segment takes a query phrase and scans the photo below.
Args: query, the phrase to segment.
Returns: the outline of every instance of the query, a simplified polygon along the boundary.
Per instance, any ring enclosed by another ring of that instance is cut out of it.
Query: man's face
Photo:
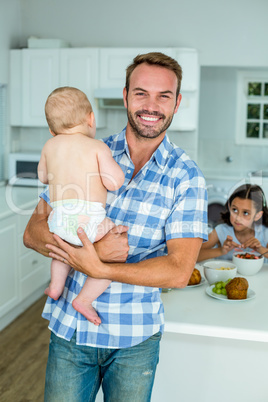
[[[127,110],[129,124],[133,132],[137,137],[150,138],[156,138],[160,135],[165,132],[172,122],[173,114],[177,112],[181,99],[181,94],[176,100],[177,78],[174,72],[163,67],[143,63],[135,68],[130,78],[129,90],[128,95],[124,87],[124,103]]]

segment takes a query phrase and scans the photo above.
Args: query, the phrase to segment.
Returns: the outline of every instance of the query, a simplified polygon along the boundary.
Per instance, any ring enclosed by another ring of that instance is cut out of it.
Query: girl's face
[[[242,199],[237,197],[233,199],[233,200],[229,208],[230,212],[230,221],[232,225],[236,231],[240,231],[244,230],[248,228],[252,228],[254,222],[260,219],[262,215],[262,211],[257,212],[253,201],[248,199]]]

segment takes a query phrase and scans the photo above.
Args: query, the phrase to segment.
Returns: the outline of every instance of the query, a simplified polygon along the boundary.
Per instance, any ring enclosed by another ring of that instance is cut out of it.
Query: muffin
[[[195,285],[199,284],[201,281],[201,275],[199,270],[195,268],[194,268],[193,272],[188,283],[188,286]]]
[[[225,287],[227,293],[227,297],[228,299],[239,300],[246,299],[247,297],[247,291],[249,286],[248,281],[244,278],[239,277],[235,277],[235,278],[228,282],[228,283]]]

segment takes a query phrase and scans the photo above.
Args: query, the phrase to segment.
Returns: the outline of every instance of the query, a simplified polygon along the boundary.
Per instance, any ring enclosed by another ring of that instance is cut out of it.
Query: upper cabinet
[[[154,51],[162,52],[177,60],[182,67],[183,75],[181,91],[182,95],[182,100],[179,110],[174,116],[169,131],[193,131],[197,129],[198,117],[199,82],[199,69],[197,50],[185,48],[64,48],[60,49],[27,49],[11,51],[11,126],[25,126],[46,127],[44,108],[47,97],[52,90],[61,86],[74,86],[85,92],[92,104],[98,128],[105,126],[106,108],[118,108],[123,107],[123,89],[125,85],[126,68],[132,62],[134,57],[138,54]]]
[[[94,98],[94,91],[98,86],[99,79],[98,74],[98,49],[87,48],[77,49],[33,49],[11,50],[11,83],[10,88],[11,92],[10,97],[11,101],[10,112],[11,125],[16,126],[22,126],[47,127],[44,110],[45,103],[48,96],[55,88],[62,86],[73,86],[78,88],[85,92],[92,104],[95,114],[97,127],[103,127],[105,124],[105,112],[98,109],[96,101]]]

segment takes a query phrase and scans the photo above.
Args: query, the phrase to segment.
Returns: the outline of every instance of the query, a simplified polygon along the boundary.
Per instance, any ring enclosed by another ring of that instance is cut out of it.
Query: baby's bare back
[[[107,191],[103,184],[99,174],[98,161],[98,154],[102,151],[102,147],[106,145],[101,142],[81,134],[69,135],[61,134],[50,139],[46,144],[44,148],[46,160],[50,194],[51,201],[55,201],[65,199],[82,199],[90,201],[101,202],[105,207]]]

